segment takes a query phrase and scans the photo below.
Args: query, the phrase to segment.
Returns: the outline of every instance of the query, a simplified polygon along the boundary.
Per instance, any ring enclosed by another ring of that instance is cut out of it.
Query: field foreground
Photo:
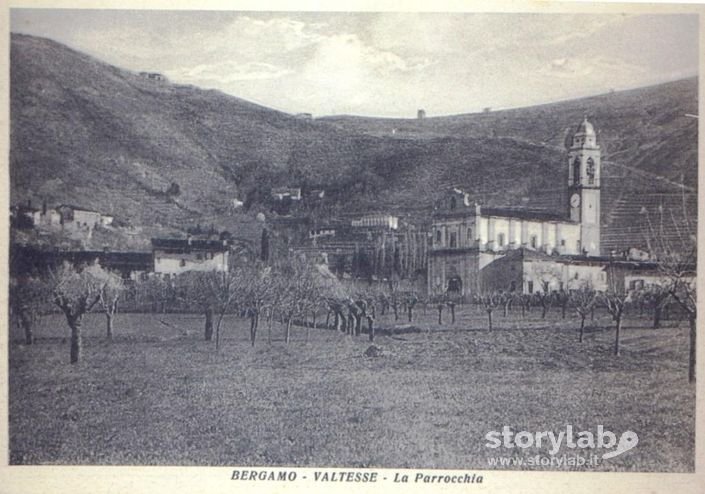
[[[487,449],[485,435],[508,425],[513,431],[565,431],[568,424],[576,431],[596,431],[598,424],[618,435],[629,429],[639,434],[638,447],[589,469],[681,472],[694,470],[695,387],[687,382],[687,326],[669,321],[664,329],[649,329],[646,320],[629,320],[624,326],[622,356],[611,355],[614,335],[607,318],[600,316],[587,331],[584,343],[577,343],[576,321],[549,314],[548,320],[495,316],[498,329],[488,332],[482,314],[461,308],[457,324],[435,326],[431,312],[409,327],[396,322],[397,332],[377,335],[375,344],[383,349],[381,356],[366,357],[367,335],[352,338],[331,330],[313,329],[293,328],[293,341],[285,346],[277,325],[270,344],[264,327],[254,348],[249,345],[247,322],[229,316],[224,322],[224,342],[218,352],[213,343],[202,341],[202,319],[195,315],[120,314],[116,320],[116,339],[110,344],[103,339],[104,321],[100,315],[89,315],[84,324],[86,336],[83,361],[69,366],[68,328],[58,315],[45,316],[36,332],[37,344],[25,347],[14,326],[10,334],[10,464],[270,465],[479,469],[586,469],[568,466],[489,466],[488,457],[507,456],[526,459],[547,449]],[[564,446],[559,454],[588,453]],[[387,317],[379,325],[389,328],[396,324]]]

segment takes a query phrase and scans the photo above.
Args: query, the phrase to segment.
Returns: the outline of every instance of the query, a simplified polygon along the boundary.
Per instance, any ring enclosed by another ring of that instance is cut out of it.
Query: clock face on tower
[[[575,208],[577,208],[580,204],[580,197],[578,193],[572,195],[570,201],[570,205]]]

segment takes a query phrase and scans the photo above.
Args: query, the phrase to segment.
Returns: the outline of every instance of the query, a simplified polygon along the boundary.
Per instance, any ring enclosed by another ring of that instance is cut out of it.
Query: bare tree
[[[68,263],[64,263],[56,272],[52,272],[50,278],[50,284],[53,301],[63,312],[71,331],[70,358],[71,364],[76,363],[80,360],[82,352],[82,321],[85,314],[91,311],[94,306],[99,302],[104,276],[102,268],[96,263],[79,270]]]
[[[626,290],[617,283],[617,274],[614,265],[610,264],[607,268],[608,272],[608,289],[598,295],[601,302],[611,316],[615,324],[615,331],[614,354],[620,356],[620,336],[624,313],[629,304],[633,301],[633,292]]]
[[[590,284],[585,284],[578,289],[572,290],[569,294],[569,302],[580,318],[581,322],[579,332],[579,342],[583,342],[584,335],[585,321],[588,316],[592,311],[597,301],[597,293]]]
[[[406,292],[404,295],[404,303],[407,310],[408,322],[412,322],[413,318],[413,311],[419,300],[418,295],[414,292]]]
[[[197,310],[204,315],[204,337],[205,341],[212,341],[213,337],[213,321],[214,315],[213,298],[211,292],[211,285],[208,278],[212,273],[200,271],[188,271],[179,275],[176,281],[180,298],[188,308]]]
[[[503,295],[499,292],[485,292],[477,296],[477,300],[484,308],[488,316],[488,329],[491,331],[493,328],[492,319],[492,315],[495,309],[501,306],[503,302]]]
[[[233,270],[225,271],[213,271],[205,273],[202,279],[206,292],[210,298],[213,309],[217,316],[215,328],[216,340],[216,349],[220,348],[222,321],[226,313],[234,307],[236,298],[241,293],[238,291],[241,287],[241,276]]]
[[[294,257],[287,260],[287,262],[281,266],[279,275],[286,281],[282,286],[286,291],[281,304],[281,310],[286,322],[285,341],[288,345],[290,341],[291,325],[295,318],[305,318],[307,313],[314,307],[318,298],[318,289],[314,278],[313,267],[309,262],[301,258]]]
[[[117,313],[119,300],[125,290],[125,285],[123,279],[117,274],[103,270],[103,281],[101,289],[99,293],[99,303],[102,310],[106,317],[106,338],[111,341],[113,337],[113,322],[115,314]]]
[[[238,302],[247,315],[250,320],[250,342],[253,347],[255,344],[260,318],[264,311],[271,306],[272,296],[276,291],[287,285],[281,285],[277,283],[278,277],[273,268],[261,262],[256,262],[237,267],[234,273],[235,277],[240,279],[241,291]],[[286,303],[286,293],[282,298],[282,303]]]
[[[566,314],[570,301],[570,296],[569,292],[564,289],[560,289],[560,290],[554,293],[553,297],[557,306],[561,308],[561,318],[564,319],[566,318]]]
[[[640,290],[636,295],[641,302],[652,310],[652,327],[656,329],[660,328],[663,312],[668,303],[671,298],[671,293],[668,286],[652,283]]]
[[[646,240],[649,252],[657,264],[657,268],[663,279],[663,286],[688,317],[690,346],[689,351],[689,381],[693,383],[696,379],[696,322],[697,318],[696,287],[697,244],[696,227],[696,222],[691,220],[689,213],[685,205],[686,201],[684,195],[682,216],[678,218],[671,210],[668,220],[664,218],[664,212],[662,207],[657,224],[653,223],[647,214],[649,228]],[[666,234],[666,223],[670,234]]]
[[[45,308],[47,299],[49,299],[48,288],[47,284],[39,278],[26,275],[21,275],[10,278],[9,300],[9,304],[13,314],[16,316],[20,327],[23,331],[25,339],[25,344],[31,345],[35,342],[34,332],[34,328],[39,320],[41,313]]]

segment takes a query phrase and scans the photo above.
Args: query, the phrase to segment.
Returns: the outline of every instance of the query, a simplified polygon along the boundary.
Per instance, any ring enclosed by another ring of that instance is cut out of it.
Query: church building
[[[589,282],[597,289],[601,289],[605,283],[604,258],[600,258],[600,150],[593,125],[585,118],[573,135],[567,151],[567,178],[568,200],[564,215],[518,208],[495,208],[485,207],[470,201],[468,195],[457,189],[452,190],[434,215],[428,267],[428,293],[432,295],[448,292],[466,296],[488,290],[518,291],[525,293],[573,288],[579,284]]]

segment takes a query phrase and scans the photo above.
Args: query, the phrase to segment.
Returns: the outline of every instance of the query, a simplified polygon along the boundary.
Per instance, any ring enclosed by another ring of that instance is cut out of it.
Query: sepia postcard
[[[703,492],[703,338],[697,293],[704,288],[698,266],[701,20],[702,5],[532,2],[348,3],[84,2],[13,2],[3,13],[5,75],[2,140],[5,157],[1,318],[3,373],[1,492],[478,492]]]

